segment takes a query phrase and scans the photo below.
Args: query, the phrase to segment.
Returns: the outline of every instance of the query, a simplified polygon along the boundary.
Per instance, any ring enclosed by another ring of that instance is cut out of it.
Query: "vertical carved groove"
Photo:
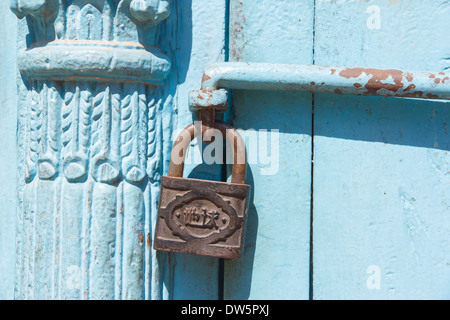
[[[116,232],[116,239],[115,274],[115,299],[119,301],[122,297],[123,287],[123,263],[122,259],[123,253],[124,231],[123,221],[124,223],[124,215],[123,192],[123,182],[117,187],[117,209]]]
[[[122,299],[144,299],[144,277],[143,273],[144,267],[144,248],[145,244],[144,227],[144,218],[145,210],[143,194],[141,187],[132,184],[125,181],[123,183],[123,206],[124,210],[123,217],[123,250],[122,255],[123,259],[122,288]]]
[[[87,171],[89,134],[90,130],[89,126],[92,103],[92,95],[88,89],[87,83],[75,84],[77,83],[67,83],[62,114],[62,136],[63,162],[64,174],[69,181],[75,181],[79,179],[84,179]]]
[[[101,85],[97,85],[94,92],[93,97],[92,125],[91,132],[92,139],[91,152],[91,157],[93,158],[100,153],[102,144],[101,137],[101,120],[103,115],[105,90],[106,86]]]
[[[114,299],[115,287],[115,262],[116,236],[116,212],[117,206],[116,191],[116,187],[108,184],[96,182],[94,185],[92,200],[90,244],[89,279],[89,294],[88,298],[96,300]]]
[[[97,123],[95,127],[96,133],[98,140],[94,138],[93,155],[93,175],[96,181],[107,183],[115,182],[119,178],[120,174],[119,158],[120,152],[120,94],[117,85],[107,85],[99,84],[100,89],[104,88],[104,92],[98,93],[94,101],[94,118]]]
[[[117,190],[116,185],[110,185],[119,178],[120,169],[117,163],[120,151],[118,149],[120,141],[117,136],[120,124],[119,114],[120,102],[120,92],[117,85],[108,85],[98,84],[94,101],[93,120],[97,122],[93,126],[93,136],[92,161],[94,182],[92,196],[90,246],[91,257],[89,263],[89,299],[113,299],[115,295],[116,256]]]
[[[114,0],[109,0],[104,2],[103,13],[103,18],[102,16],[103,21],[102,25],[103,29],[102,34],[102,39],[105,41],[112,41],[113,39],[113,22],[115,9],[114,6]]]
[[[38,167],[39,177],[42,179],[51,179],[55,177],[57,173],[58,153],[58,129],[60,126],[59,120],[60,102],[58,89],[53,82],[44,81],[40,96],[40,101],[42,110],[43,120],[41,135],[41,153],[38,160]]]
[[[157,111],[161,106],[161,100],[157,101],[157,97],[155,97],[149,101],[148,108],[148,132],[147,155],[147,173],[151,181],[158,180],[158,178],[160,167],[160,156],[159,152],[161,147],[157,129],[160,121],[157,117]],[[153,90],[150,89],[152,93]]]
[[[139,161],[139,168],[141,177],[137,177],[136,181],[142,181],[146,177],[147,173],[147,152],[148,130],[148,125],[149,121],[148,117],[147,92],[147,86],[140,84],[137,89],[139,101],[138,113],[139,111],[138,127],[139,129],[137,138],[138,142],[137,150],[137,154]]]
[[[82,245],[81,251],[79,254],[81,258],[81,285],[80,283],[82,297],[80,298],[87,300],[89,296],[89,282],[90,284],[89,272],[91,256],[91,252],[90,250],[91,244],[90,237],[91,239],[92,216],[91,214],[92,210],[92,198],[94,181],[91,175],[88,180],[84,186],[84,198],[82,204],[82,214],[81,247]]]
[[[60,92],[62,91],[60,85],[54,82],[49,82],[48,85],[48,140],[49,144],[48,148],[48,152],[53,162],[54,167],[56,168],[58,160],[59,146],[59,133],[60,123],[59,118],[61,107],[61,99]]]
[[[62,209],[60,222],[61,236],[61,242],[60,257],[61,261],[60,272],[60,298],[73,300],[82,298],[81,290],[82,286],[81,280],[83,271],[82,266],[83,255],[79,253],[83,251],[82,243],[83,235],[83,221],[84,215],[79,213],[85,211],[83,204],[84,184],[71,183],[64,179],[62,183],[61,198],[61,202]],[[77,204],[79,209],[74,210],[73,204]]]
[[[62,111],[62,140],[64,157],[66,152],[71,152],[66,149],[71,149],[72,153],[75,151],[76,153],[77,139],[77,134],[78,130],[77,125],[78,121],[78,110],[79,90],[74,82],[70,82],[65,85],[65,91],[64,103]]]
[[[63,168],[66,179],[71,180],[78,178],[80,173],[75,171],[80,168],[74,167],[75,154],[77,154],[78,148],[79,117],[79,108],[80,94],[79,87],[74,83],[67,83],[65,87],[65,92],[64,103],[62,111],[62,137],[61,135],[62,142]]]
[[[148,128],[147,105],[147,96],[145,86],[136,84],[125,84],[121,112],[121,138],[122,168],[125,180],[121,184],[123,199],[123,240],[122,284],[122,299],[145,299],[144,278],[144,268],[146,239],[144,222],[146,209],[144,198],[144,188],[143,181],[146,175],[147,132]]]
[[[86,82],[82,82],[81,85],[80,103],[79,126],[79,149],[80,157],[83,161],[84,174],[87,170],[88,149],[90,140],[90,120],[92,108],[92,94],[90,90],[89,84]]]
[[[56,195],[56,185],[52,180],[37,180],[36,197],[36,204],[35,239],[35,243],[34,247],[35,251],[34,280],[33,289],[34,287],[34,298],[40,300],[48,300],[54,298],[54,288],[55,284],[54,271],[55,266],[54,262],[55,252],[55,246],[54,241],[56,241],[55,236],[55,207],[57,202]],[[52,269],[46,266],[54,266]]]
[[[162,150],[162,120],[157,111],[160,110],[163,104],[163,100],[155,92],[155,98],[149,103],[149,113],[148,158],[147,172],[149,179],[149,183],[147,189],[147,198],[149,202],[149,213],[146,219],[146,226],[148,229],[148,237],[152,239],[156,225],[157,215],[155,213],[158,209],[160,185]],[[168,297],[162,284],[166,279],[165,268],[167,264],[167,259],[168,255],[166,253],[158,252],[149,248],[149,270],[151,271],[150,286],[150,296],[154,299],[164,299]],[[171,285],[166,280],[167,288]]]
[[[102,16],[98,9],[93,6],[89,4],[85,5],[78,15],[77,18],[77,25],[85,25],[85,28],[80,28],[78,31],[78,40],[102,40],[102,28],[103,30],[102,21]]]
[[[108,156],[110,160],[111,165],[114,169],[109,177],[109,181],[114,182],[121,178],[120,143],[120,112],[121,104],[121,85],[113,82],[110,86],[111,98],[111,111],[110,134],[109,141],[110,145],[108,151]]]
[[[36,212],[34,199],[36,195],[35,188],[36,180],[25,185],[23,195],[24,199],[23,214],[22,251],[22,257],[21,255],[22,262],[21,264],[22,268],[21,272],[22,276],[20,293],[21,293],[23,299],[34,299],[33,291],[34,277],[34,270],[35,260],[34,256],[35,238],[35,222]]]
[[[146,175],[146,159],[147,123],[147,109],[145,87],[141,85],[132,85],[126,84],[124,87],[125,96],[122,101],[121,116],[121,141],[122,163],[122,169],[125,179],[135,183],[141,182]]]
[[[26,140],[28,145],[27,149],[26,162],[26,166],[25,179],[29,181],[33,179],[37,172],[37,159],[38,149],[40,141],[41,117],[41,111],[39,101],[39,97],[37,83],[33,80],[30,85],[30,90],[28,91],[27,98],[28,111],[29,117],[28,116],[27,138]]]

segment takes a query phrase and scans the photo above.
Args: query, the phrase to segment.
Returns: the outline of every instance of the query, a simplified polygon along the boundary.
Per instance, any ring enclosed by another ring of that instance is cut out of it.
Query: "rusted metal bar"
[[[442,72],[414,71],[407,71],[391,69],[357,68],[321,66],[311,65],[301,65],[258,63],[227,62],[214,64],[207,68],[203,76],[202,85],[202,91],[222,89],[275,90],[357,95],[429,99],[450,99],[450,74]],[[195,94],[190,97],[195,101]]]
[[[227,124],[219,121],[215,121],[213,128],[219,130],[223,138],[226,139],[232,149],[233,159],[233,166],[231,183],[241,184],[245,184],[246,172],[247,165],[246,162],[246,151],[244,142],[238,131]],[[198,126],[194,123],[187,126],[180,134],[175,141],[172,150],[168,176],[173,177],[182,177],[184,168],[184,159],[188,146],[193,139],[198,136],[204,136],[210,128],[202,123],[200,122]]]

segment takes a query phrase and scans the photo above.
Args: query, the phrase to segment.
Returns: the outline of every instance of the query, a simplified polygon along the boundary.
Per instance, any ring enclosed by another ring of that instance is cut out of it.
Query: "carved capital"
[[[27,15],[30,15],[39,18],[51,17],[58,11],[59,7],[59,0],[11,0],[10,6],[12,11],[17,15],[20,19]]]
[[[139,43],[145,46],[155,46],[155,31],[158,24],[169,16],[170,0],[75,0],[71,1],[55,0],[11,0],[11,9],[20,19],[27,17],[33,44],[58,40],[81,40],[115,42]]]
[[[168,17],[170,13],[169,8],[170,3],[166,0],[133,0],[130,5],[130,9],[133,16],[137,20],[144,23],[152,22],[154,23],[158,23]]]
[[[154,44],[156,25],[168,17],[170,0],[11,0],[11,9],[20,18],[26,17],[32,41],[18,56],[18,67],[28,86],[27,113],[28,140],[25,179],[30,182],[37,177],[42,180],[52,180],[62,175],[70,182],[81,182],[86,180],[89,174],[97,182],[110,184],[125,180],[134,183],[140,183],[148,177],[152,180],[158,170],[154,162],[147,163],[147,158],[151,158],[155,148],[154,134],[155,86],[161,85],[170,72],[171,62]]]
[[[11,10],[20,18],[27,17],[31,39],[28,48],[19,54],[18,65],[22,75],[31,80],[45,80],[62,81],[66,80],[109,81],[121,82],[134,81],[158,86],[167,76],[171,68],[170,60],[155,45],[155,33],[157,24],[168,17],[170,0],[75,0],[71,1],[53,0],[11,0]]]

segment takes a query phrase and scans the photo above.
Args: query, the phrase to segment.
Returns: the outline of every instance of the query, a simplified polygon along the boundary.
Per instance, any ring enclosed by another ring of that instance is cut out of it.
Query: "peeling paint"
[[[230,51],[234,61],[238,61],[242,60],[243,53],[245,48],[249,41],[245,39],[244,28],[245,22],[246,24],[246,19],[243,7],[243,1],[233,1],[232,4],[230,22],[230,32],[231,42]]]
[[[400,70],[385,70],[375,69],[353,68],[347,68],[340,72],[339,75],[347,79],[360,77],[364,73],[370,76],[372,76],[364,87],[367,89],[367,95],[377,95],[378,90],[384,89],[390,91],[396,92],[404,87],[402,82],[403,78],[403,72]],[[390,78],[392,78],[394,84],[381,82]]]
[[[405,71],[394,69],[356,68],[330,67],[311,65],[296,65],[284,64],[227,62],[213,64],[206,69],[202,89],[216,90],[220,88],[248,90],[274,90],[344,94],[355,95],[433,99],[450,99],[449,76],[444,73],[439,79],[432,73],[421,71]],[[410,82],[414,79],[414,83]]]

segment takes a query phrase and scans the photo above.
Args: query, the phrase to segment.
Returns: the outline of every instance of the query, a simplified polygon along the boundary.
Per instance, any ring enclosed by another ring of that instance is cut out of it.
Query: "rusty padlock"
[[[233,148],[233,166],[231,183],[183,178],[184,160],[186,150],[191,141],[198,135],[202,136],[209,127],[202,125],[201,129],[193,124],[184,129],[185,136],[180,135],[174,143],[168,177],[163,175],[161,183],[160,204],[154,242],[154,249],[166,251],[231,259],[236,259],[240,257],[243,246],[243,241],[250,186],[245,184],[246,166],[245,145],[240,135],[236,130],[224,123],[216,122],[213,127],[219,130]],[[175,156],[183,160],[178,164],[174,163]]]

